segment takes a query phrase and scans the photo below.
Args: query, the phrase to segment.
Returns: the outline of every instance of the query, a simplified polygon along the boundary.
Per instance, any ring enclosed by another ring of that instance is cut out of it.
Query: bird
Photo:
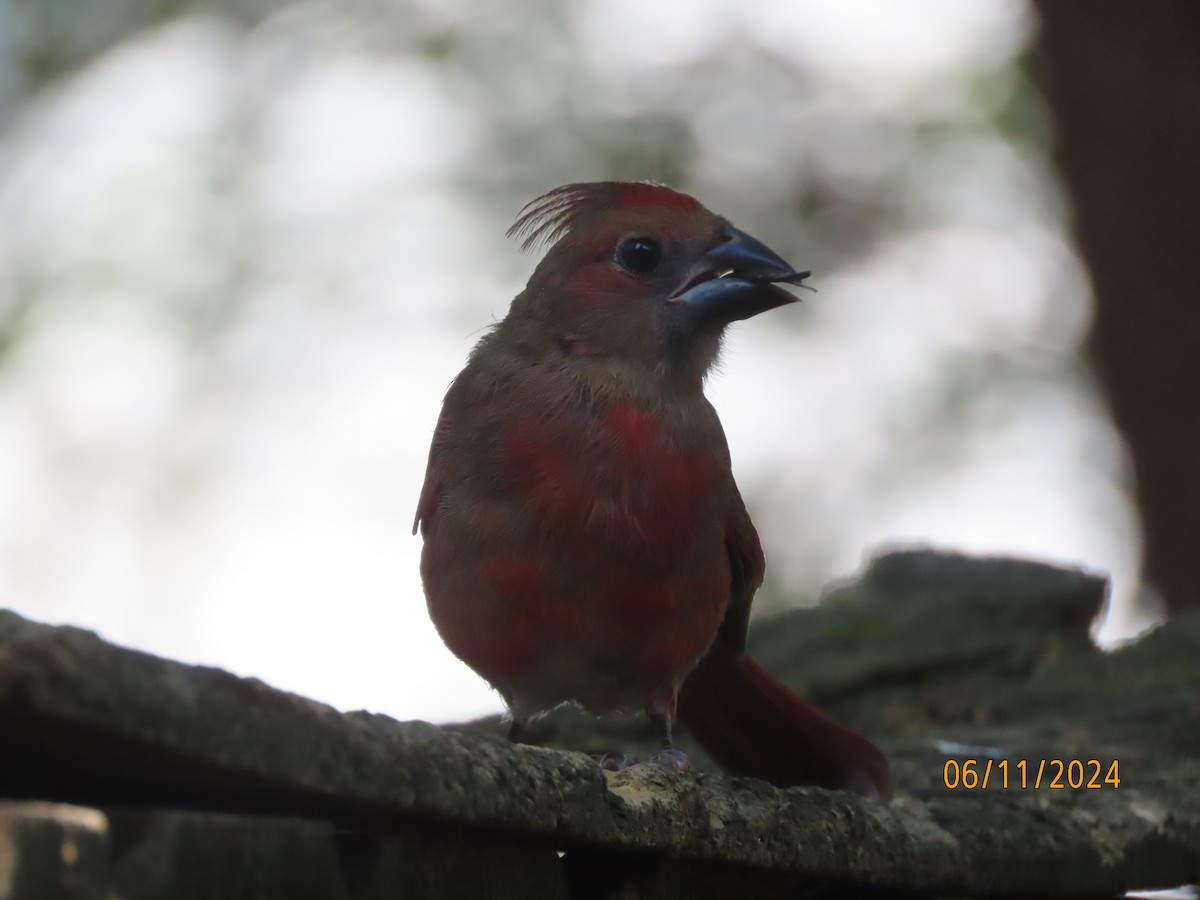
[[[687,755],[672,745],[677,720],[727,774],[762,779],[781,787],[815,785],[885,799],[891,794],[887,758],[868,738],[834,720],[789,690],[745,654],[751,602],[766,570],[760,539],[735,482],[724,428],[703,390],[729,325],[796,301],[789,289],[809,278],[761,242],[685,193],[654,182],[601,181],[558,186],[523,207],[509,233],[526,250],[548,247],[525,287],[471,352],[465,367],[448,387],[433,437],[413,528],[423,539],[420,569],[429,615],[447,647],[499,692],[509,710],[509,738],[518,742],[531,718],[568,703],[604,717],[647,713],[663,743],[657,762],[687,771]]]

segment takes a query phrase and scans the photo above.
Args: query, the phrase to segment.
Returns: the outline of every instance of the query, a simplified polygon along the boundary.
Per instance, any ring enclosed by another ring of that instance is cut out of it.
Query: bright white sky
[[[216,665],[340,706],[443,721],[500,710],[499,698],[442,647],[426,616],[417,570],[420,541],[408,535],[442,393],[477,335],[519,289],[516,246],[502,241],[506,218],[483,219],[454,182],[455,165],[477,150],[471,114],[431,72],[410,61],[368,56],[336,30],[286,21],[245,44],[212,20],[178,21],[120,46],[31,107],[0,147],[0,303],[17,298],[24,274],[36,273],[46,293],[32,314],[25,343],[0,375],[0,604],[40,620],[84,625],[117,642],[183,660]],[[760,520],[775,586],[805,583],[786,517],[827,517],[837,552],[828,576],[853,572],[867,548],[886,542],[919,542],[1080,562],[1114,574],[1121,599],[1137,580],[1136,530],[1115,480],[1123,452],[1083,386],[1047,394],[1029,406],[981,410],[992,426],[961,450],[962,464],[914,473],[910,490],[876,503],[864,475],[888,463],[880,422],[920,391],[944,389],[943,362],[1013,344],[1061,361],[1088,327],[1087,283],[1055,223],[1045,223],[1046,186],[1000,138],[947,145],[925,200],[937,225],[883,249],[861,267],[825,277],[810,303],[823,338],[800,345],[762,318],[738,326],[710,393],[724,419],[741,483],[771,471],[772,514]],[[627,73],[696,58],[731,29],[753,33],[780,55],[796,54],[824,71],[831,100],[885,113],[901,105],[958,109],[962,68],[1003,66],[1029,39],[1028,12],[1016,2],[716,2],[676,5],[604,0],[588,5],[577,24],[591,63]],[[865,171],[890,165],[871,141],[831,128],[811,145],[821,164]],[[702,110],[696,130],[712,134],[698,168],[753,164],[753,144],[738,145],[726,110]],[[227,338],[199,348],[180,339],[178,321],[220,315],[221,298],[253,297]],[[261,110],[254,161],[228,159],[229,106],[256,89]],[[738,224],[772,244],[748,210],[738,210]],[[211,265],[242,253],[243,265],[231,272]],[[816,504],[797,509],[785,499],[804,492]],[[264,74],[288,65],[282,82]]]

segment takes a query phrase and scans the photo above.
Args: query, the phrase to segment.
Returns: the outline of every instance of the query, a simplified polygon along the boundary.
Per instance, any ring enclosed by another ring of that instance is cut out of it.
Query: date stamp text
[[[1091,790],[1119,788],[1121,782],[1119,760],[1079,759],[951,759],[946,760],[943,770],[943,785],[950,790],[1019,789]]]

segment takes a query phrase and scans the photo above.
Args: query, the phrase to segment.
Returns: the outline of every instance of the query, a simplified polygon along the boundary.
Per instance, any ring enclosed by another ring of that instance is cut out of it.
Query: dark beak
[[[760,241],[732,226],[726,226],[724,240],[703,256],[700,269],[671,301],[684,304],[698,320],[722,325],[751,317],[760,313],[799,300],[795,296],[779,287],[779,283],[798,285],[811,273],[797,271],[777,254]]]

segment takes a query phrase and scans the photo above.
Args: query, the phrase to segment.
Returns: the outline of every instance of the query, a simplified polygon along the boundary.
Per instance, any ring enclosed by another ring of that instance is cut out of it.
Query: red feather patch
[[[617,197],[617,202],[623,205],[659,205],[688,210],[696,210],[701,208],[701,204],[694,198],[689,195],[683,194],[663,185],[652,183],[633,183],[620,186]]]
[[[638,206],[655,205],[689,211],[699,210],[703,207],[696,199],[660,184],[649,182],[593,182],[564,185],[545,194],[523,207],[507,235],[521,240],[521,248],[527,251],[540,244],[553,244],[572,230],[580,219],[590,213],[615,206]]]

